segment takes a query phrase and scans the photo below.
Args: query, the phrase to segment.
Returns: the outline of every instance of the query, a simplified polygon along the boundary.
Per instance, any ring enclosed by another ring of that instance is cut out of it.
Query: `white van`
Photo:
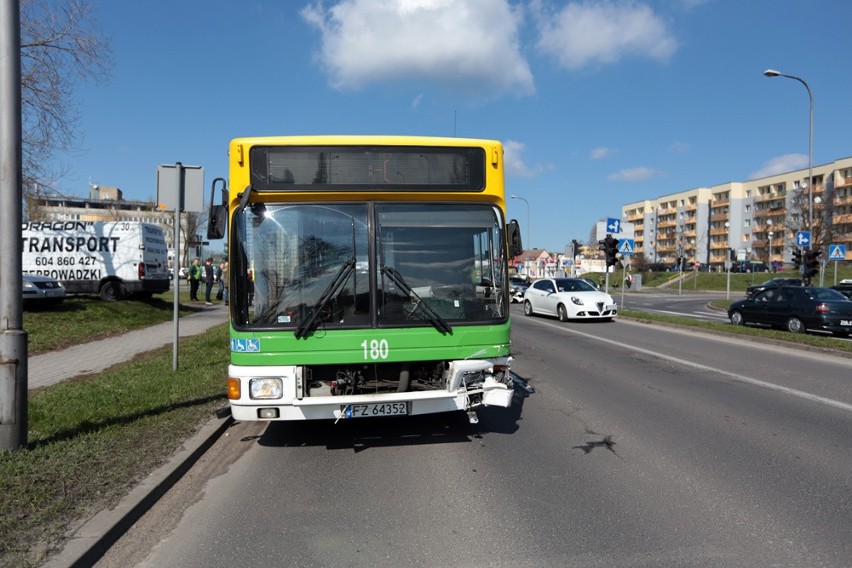
[[[159,226],[140,222],[101,222],[55,221],[51,222],[31,222],[23,224],[21,242],[23,273],[44,275],[60,281],[69,294],[97,294],[106,300],[116,300],[131,295],[146,297],[169,290],[168,251],[164,233]]]

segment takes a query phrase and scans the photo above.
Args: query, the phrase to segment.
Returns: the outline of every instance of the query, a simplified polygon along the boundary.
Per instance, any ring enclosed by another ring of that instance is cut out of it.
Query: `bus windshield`
[[[246,285],[231,291],[237,328],[292,328],[297,338],[309,336],[316,328],[433,326],[443,333],[452,333],[454,325],[491,324],[507,320],[504,224],[499,208],[487,204],[391,202],[321,203],[263,205],[258,202],[234,214],[235,230],[232,245],[249,277]]]

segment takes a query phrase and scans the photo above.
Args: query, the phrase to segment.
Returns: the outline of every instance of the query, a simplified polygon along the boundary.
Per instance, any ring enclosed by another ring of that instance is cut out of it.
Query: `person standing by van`
[[[227,261],[223,261],[220,267],[221,276],[220,279],[220,289],[222,292],[222,299],[224,299],[224,304],[227,306],[229,303],[229,265]]]
[[[211,294],[215,279],[215,273],[212,258],[208,258],[206,261],[204,266],[203,279],[205,283],[205,305],[212,305]]]
[[[190,300],[195,302],[199,301],[197,296],[201,278],[202,276],[202,271],[199,258],[195,258],[188,271],[188,278],[190,285]]]

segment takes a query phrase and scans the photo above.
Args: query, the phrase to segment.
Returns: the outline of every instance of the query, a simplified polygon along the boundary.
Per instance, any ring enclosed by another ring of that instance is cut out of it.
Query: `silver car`
[[[22,274],[22,285],[23,299],[26,304],[52,304],[61,303],[65,297],[66,291],[63,285],[58,281],[52,278],[45,276],[33,274]]]

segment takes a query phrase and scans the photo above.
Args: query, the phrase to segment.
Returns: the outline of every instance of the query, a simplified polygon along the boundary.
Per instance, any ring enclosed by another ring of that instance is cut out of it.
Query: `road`
[[[624,299],[617,291],[613,295],[618,303],[628,309],[644,311],[718,322],[728,321],[727,315],[724,311],[711,309],[707,307],[710,302],[717,300],[724,300],[727,295],[723,292],[686,292],[680,295],[675,291],[631,293],[624,294]],[[745,296],[741,293],[731,294],[731,300],[738,300]]]
[[[200,463],[105,556],[98,566],[191,566],[276,565],[301,566],[571,566],[594,567],[677,566],[848,566],[852,553],[852,361],[820,353],[809,353],[625,321],[608,324],[565,324],[551,319],[523,317],[520,306],[513,306],[514,370],[536,389],[508,410],[482,409],[478,425],[468,425],[463,414],[340,423],[237,424],[215,444]]]

